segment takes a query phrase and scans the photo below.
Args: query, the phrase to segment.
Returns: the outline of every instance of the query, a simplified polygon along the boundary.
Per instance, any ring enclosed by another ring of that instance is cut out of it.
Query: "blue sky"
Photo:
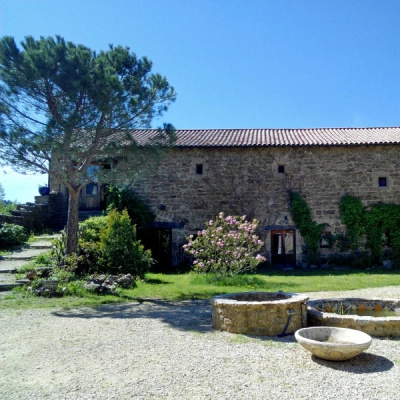
[[[20,41],[27,35],[38,37],[58,34],[75,43],[81,43],[95,50],[107,49],[109,44],[127,46],[139,56],[146,56],[153,61],[153,71],[165,75],[178,92],[177,100],[163,118],[154,122],[154,127],[164,122],[172,122],[178,129],[195,128],[278,128],[400,126],[400,2],[396,0],[183,0],[0,0],[0,36],[9,35]],[[46,181],[46,176],[33,177],[0,172],[0,183],[4,185],[7,200],[33,201],[39,183]]]

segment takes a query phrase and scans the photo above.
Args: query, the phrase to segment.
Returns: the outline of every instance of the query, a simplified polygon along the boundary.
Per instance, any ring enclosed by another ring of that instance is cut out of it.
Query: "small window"
[[[202,175],[203,173],[203,164],[196,164],[196,174]]]
[[[387,187],[387,178],[385,177],[379,177],[378,180],[379,187]]]
[[[98,184],[95,182],[91,182],[87,184],[86,189],[86,195],[97,195],[98,193]]]
[[[283,165],[278,165],[278,173],[283,173],[281,174],[285,173],[285,166]]]
[[[333,242],[333,238],[331,233],[329,232],[323,232],[320,238],[320,248],[332,248]]]

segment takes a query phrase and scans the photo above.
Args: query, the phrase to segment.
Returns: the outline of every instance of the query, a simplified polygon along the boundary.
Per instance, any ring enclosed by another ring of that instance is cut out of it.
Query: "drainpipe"
[[[277,335],[278,337],[282,337],[293,334],[294,333],[286,333],[286,329],[287,330],[290,323],[291,317],[296,314],[296,311],[293,309],[287,309],[286,312],[288,316],[287,322],[282,333]]]

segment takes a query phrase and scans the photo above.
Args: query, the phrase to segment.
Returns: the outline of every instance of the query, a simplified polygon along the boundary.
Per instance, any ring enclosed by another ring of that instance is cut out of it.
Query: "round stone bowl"
[[[351,329],[332,327],[310,327],[301,329],[295,332],[295,338],[300,345],[317,357],[328,360],[337,361],[347,360],[359,354],[371,346],[372,339],[369,335],[363,332]]]

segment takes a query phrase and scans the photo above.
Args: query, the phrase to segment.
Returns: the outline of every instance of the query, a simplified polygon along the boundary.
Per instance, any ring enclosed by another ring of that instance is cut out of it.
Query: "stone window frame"
[[[387,188],[388,186],[387,177],[378,177],[378,184],[379,188]]]
[[[190,176],[194,177],[194,179],[201,179],[205,177],[207,172],[207,167],[204,159],[195,157],[191,160],[190,167]],[[200,165],[201,167],[201,173],[197,172],[199,171],[198,169]]]
[[[391,188],[393,183],[391,178],[390,176],[387,172],[383,171],[377,171],[374,175],[374,183],[375,187],[379,190],[386,190]],[[383,179],[383,177],[386,181],[386,186],[381,186],[381,179]]]

